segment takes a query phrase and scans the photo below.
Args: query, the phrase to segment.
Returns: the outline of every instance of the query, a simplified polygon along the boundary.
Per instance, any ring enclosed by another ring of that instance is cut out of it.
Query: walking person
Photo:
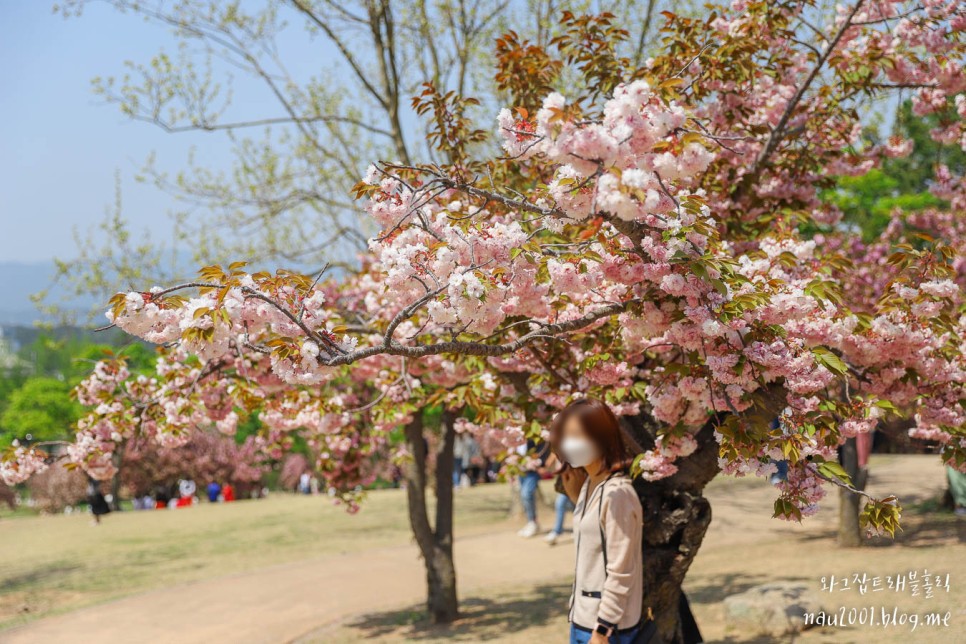
[[[468,435],[461,432],[456,434],[454,438],[452,479],[454,488],[460,486],[462,477],[464,473],[464,469],[468,464],[467,452],[468,442],[467,443]]]
[[[546,446],[542,445],[538,450],[535,441],[529,439],[525,445],[521,445],[519,449],[520,453],[526,460],[526,470],[519,476],[520,494],[521,501],[527,521],[526,525],[517,534],[524,538],[530,538],[541,532],[537,519],[537,509],[536,498],[541,477],[541,470],[545,462],[547,453]],[[527,457],[536,450],[534,459]]]
[[[575,508],[574,502],[564,493],[557,492],[555,500],[555,520],[553,529],[546,535],[545,539],[549,545],[555,545],[558,540],[563,533],[566,515],[573,512]]]
[[[473,436],[467,435],[464,456],[465,460],[464,465],[464,474],[461,480],[461,485],[473,486],[480,482],[483,471],[483,461],[482,452],[479,443]]]
[[[87,496],[87,500],[94,518],[94,524],[98,526],[101,522],[101,516],[111,512],[111,510],[100,488],[100,482],[88,476]]]
[[[569,614],[571,644],[632,644],[644,628],[653,629],[653,623],[643,620],[642,506],[629,478],[624,471],[627,465],[627,448],[616,416],[606,404],[595,399],[585,398],[573,402],[558,414],[551,429],[551,444],[554,450],[569,466],[562,474],[567,492],[577,496],[574,518],[574,533],[576,549],[575,576]]]

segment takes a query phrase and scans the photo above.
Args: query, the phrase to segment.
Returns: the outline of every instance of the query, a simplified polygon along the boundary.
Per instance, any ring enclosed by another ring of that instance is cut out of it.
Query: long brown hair
[[[580,424],[587,436],[599,449],[605,470],[616,471],[628,468],[628,452],[624,434],[616,416],[607,404],[595,398],[585,397],[573,401],[558,413],[552,424],[550,432],[550,445],[561,461],[565,461],[560,450],[560,446],[564,426],[569,418],[575,418]]]

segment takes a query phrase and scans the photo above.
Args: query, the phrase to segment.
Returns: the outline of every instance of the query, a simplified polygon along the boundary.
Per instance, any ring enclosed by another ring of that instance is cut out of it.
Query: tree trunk
[[[644,612],[653,618],[658,629],[653,642],[682,643],[686,641],[680,623],[679,608],[684,578],[700,547],[712,518],[710,503],[703,496],[703,489],[718,472],[718,446],[714,438],[714,425],[709,422],[696,436],[699,447],[692,455],[678,462],[679,471],[669,478],[651,482],[638,478],[634,483],[643,507]],[[653,439],[632,430],[632,437],[647,450],[653,445]]]
[[[453,557],[453,493],[452,476],[454,464],[453,450],[455,437],[454,426],[455,415],[447,410],[443,415],[443,430],[436,462],[436,516],[435,529],[430,525],[426,500],[427,466],[427,443],[424,436],[422,419],[419,413],[406,428],[406,436],[413,458],[406,470],[408,507],[411,526],[424,561],[427,577],[427,610],[432,622],[438,624],[453,622],[458,616],[458,604],[455,568]]]
[[[687,637],[680,618],[682,587],[685,576],[698,552],[712,519],[711,503],[703,496],[704,487],[719,473],[718,459],[719,446],[714,437],[715,428],[724,416],[720,415],[711,418],[695,436],[698,446],[693,454],[677,461],[678,471],[668,478],[652,482],[638,478],[633,482],[643,507],[644,616],[650,615],[658,627],[652,644],[691,644],[695,639]],[[624,421],[627,432],[641,450],[653,449],[657,428],[655,421],[646,414]],[[743,416],[743,421],[754,427],[766,428],[777,415],[776,404],[769,401]]]
[[[436,461],[436,507],[435,538],[433,560],[429,568],[434,571],[435,587],[430,585],[430,613],[435,623],[450,623],[458,617],[458,604],[455,568],[453,557],[453,501],[454,489],[453,482],[454,460],[455,424],[456,414],[444,409],[442,416],[443,423],[442,434]]]
[[[862,534],[859,522],[860,496],[841,487],[839,493],[839,517],[838,544],[843,547],[860,547],[862,543]],[[864,489],[865,483],[865,478],[858,465],[858,457],[857,442],[855,438],[848,438],[840,448],[840,459],[842,467],[848,474],[857,489]]]

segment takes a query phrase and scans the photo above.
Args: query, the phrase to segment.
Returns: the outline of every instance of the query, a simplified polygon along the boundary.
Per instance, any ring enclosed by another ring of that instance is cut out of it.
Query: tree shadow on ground
[[[887,547],[924,548],[966,543],[966,522],[955,515],[947,505],[943,495],[903,493],[901,500],[903,508],[902,513],[901,530],[897,532],[894,538],[888,536],[866,538],[862,544],[866,547],[880,548]],[[837,527],[820,527],[813,525],[807,531],[785,534],[786,539],[802,542],[820,539],[837,540]]]
[[[882,548],[896,547],[907,548],[931,548],[949,545],[966,543],[966,522],[950,512],[933,512],[918,514],[903,512],[901,530],[897,531],[894,538],[887,536],[866,538],[863,543],[863,547]],[[799,533],[788,533],[785,539],[802,542],[824,539],[834,542],[837,538],[837,530],[833,528],[811,530]]]
[[[874,547],[893,547],[916,548],[935,547],[966,543],[966,522],[949,512],[940,512],[927,515],[911,517],[903,521],[901,531],[897,532],[894,539],[886,537],[875,537],[867,541],[866,545]]]
[[[512,623],[515,630],[544,625],[557,618],[566,611],[571,590],[570,583],[561,582],[554,584],[542,584],[526,591],[510,593],[496,597],[469,597],[461,599],[460,619],[452,625],[440,626],[431,624],[422,605],[413,606],[406,609],[365,614],[345,625],[346,629],[357,634],[360,641],[393,636],[409,641],[445,639],[455,641],[494,641],[504,637],[507,625]]]
[[[65,577],[81,567],[79,564],[69,564],[58,562],[42,566],[30,571],[0,578],[0,594],[16,591],[30,587],[42,581]]]

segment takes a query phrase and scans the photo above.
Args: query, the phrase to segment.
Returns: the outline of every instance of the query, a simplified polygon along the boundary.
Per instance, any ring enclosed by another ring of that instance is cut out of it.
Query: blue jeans
[[[570,644],[588,644],[594,632],[575,626],[577,625],[571,624],[570,637]],[[622,632],[613,634],[607,641],[611,644],[632,644],[638,632],[638,627],[636,627]]]
[[[771,463],[772,462],[776,464],[777,468],[777,472],[771,476],[776,479],[782,481],[787,480],[788,472],[788,462],[784,460],[776,460],[772,459]]]
[[[454,487],[459,486],[463,472],[463,459],[459,457],[454,458],[453,471],[452,475]]]
[[[555,510],[556,514],[553,532],[558,535],[562,534],[565,517],[568,512],[573,512],[575,505],[566,494],[557,493],[555,504]]]
[[[520,476],[520,494],[523,507],[527,520],[531,522],[536,522],[537,518],[536,499],[536,492],[540,479],[539,473],[534,471],[528,471]]]

